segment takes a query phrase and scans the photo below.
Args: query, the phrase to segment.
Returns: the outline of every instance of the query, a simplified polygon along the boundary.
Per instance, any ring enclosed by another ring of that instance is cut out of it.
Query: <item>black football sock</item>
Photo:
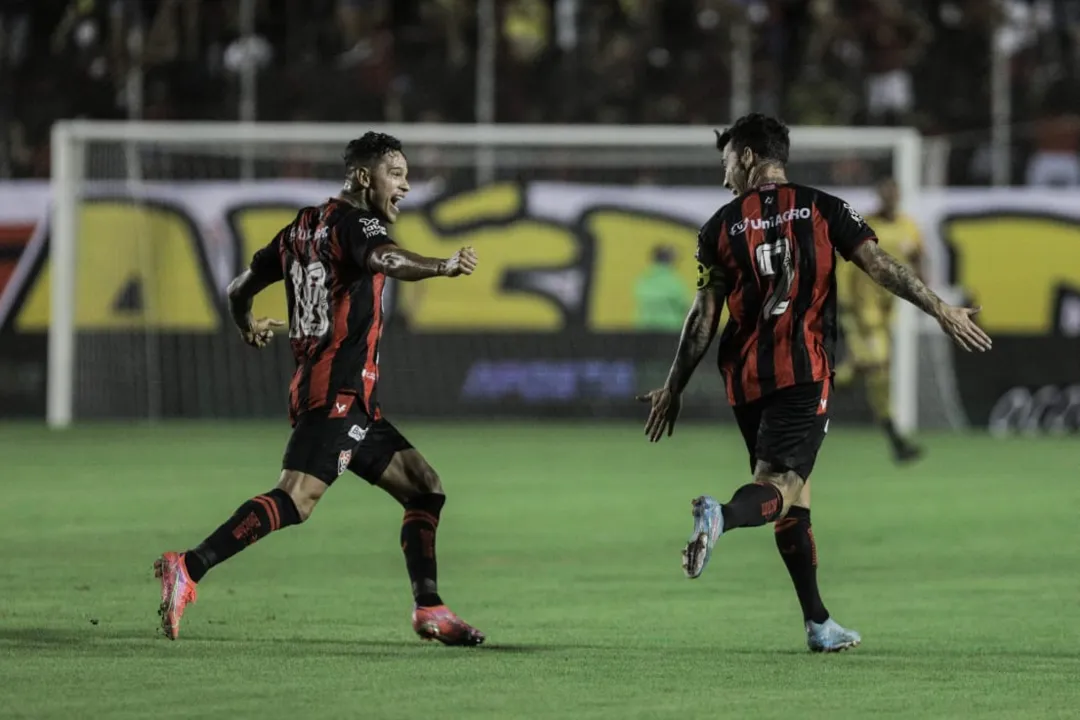
[[[400,538],[413,593],[416,604],[422,607],[442,605],[437,586],[436,533],[442,508],[446,499],[444,494],[429,493],[421,495],[406,503]]]
[[[783,500],[780,489],[770,483],[751,483],[737,489],[729,502],[722,506],[724,525],[724,531],[736,528],[761,526],[776,519],[782,510]]]
[[[272,532],[299,523],[301,518],[294,502],[285,490],[275,489],[268,493],[254,497],[240,506],[229,520],[218,528],[197,547],[187,552],[184,559],[188,573],[193,581],[199,582],[209,569],[223,562]]]
[[[794,585],[803,613],[804,619],[818,623],[824,622],[829,618],[829,614],[822,602],[817,585],[817,554],[811,523],[810,510],[802,507],[792,507],[785,518],[775,523],[775,538],[776,544]]]

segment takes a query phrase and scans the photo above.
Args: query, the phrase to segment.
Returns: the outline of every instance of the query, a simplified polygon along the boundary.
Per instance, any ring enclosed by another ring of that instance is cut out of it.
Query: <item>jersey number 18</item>
[[[326,268],[321,262],[315,261],[304,267],[295,262],[291,265],[290,274],[293,286],[294,300],[294,309],[290,332],[290,338],[320,337],[326,334],[330,328]]]

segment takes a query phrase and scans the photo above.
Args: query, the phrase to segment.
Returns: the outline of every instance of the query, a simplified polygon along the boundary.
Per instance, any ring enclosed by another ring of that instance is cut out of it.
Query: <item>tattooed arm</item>
[[[367,259],[367,265],[372,272],[381,273],[396,279],[406,281],[415,281],[435,277],[455,277],[461,275],[471,275],[477,264],[477,255],[471,247],[463,248],[449,258],[443,259],[425,257],[404,249],[395,244],[389,243],[381,245],[370,252]]]
[[[670,437],[681,409],[681,396],[693,373],[707,351],[716,333],[726,292],[722,279],[714,275],[709,284],[699,290],[684,323],[677,351],[664,387],[637,397],[638,401],[650,403],[651,407],[645,430],[651,442],[658,442],[666,432]]]
[[[698,291],[693,304],[684,322],[676,355],[664,386],[676,394],[682,393],[694,371],[707,351],[717,331],[723,302],[726,293],[722,285],[717,281],[712,285]]]
[[[898,297],[906,300],[937,320],[944,331],[966,351],[975,350],[984,351],[991,349],[991,341],[984,331],[975,324],[973,317],[980,309],[952,306],[947,304],[931,290],[910,270],[899,263],[874,242],[864,242],[851,253],[851,260],[877,283]]]
[[[938,318],[941,308],[945,307],[944,302],[920,280],[916,274],[901,264],[896,259],[880,248],[876,242],[864,242],[852,253],[851,261],[867,274],[878,284],[897,296],[911,303],[933,317]]]

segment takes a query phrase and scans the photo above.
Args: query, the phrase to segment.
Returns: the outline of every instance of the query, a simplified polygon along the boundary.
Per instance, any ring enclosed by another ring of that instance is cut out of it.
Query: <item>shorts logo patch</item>
[[[348,467],[352,457],[352,450],[344,450],[339,454],[337,470],[337,474],[340,475],[344,473]]]
[[[341,393],[336,396],[328,418],[345,418],[350,410],[355,399],[355,396]]]
[[[352,439],[358,442],[362,441],[367,434],[367,430],[358,425],[353,425],[348,432],[348,436]]]

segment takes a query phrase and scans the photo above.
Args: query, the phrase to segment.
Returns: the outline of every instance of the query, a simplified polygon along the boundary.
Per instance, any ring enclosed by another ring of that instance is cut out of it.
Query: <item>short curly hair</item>
[[[393,152],[399,152],[403,153],[401,141],[395,137],[388,134],[369,131],[362,136],[349,142],[345,150],[343,157],[346,168],[368,167],[375,163],[384,156]]]
[[[752,113],[739,118],[731,127],[723,131],[715,130],[717,149],[722,153],[729,142],[733,144],[734,151],[741,154],[745,148],[750,148],[752,152],[763,160],[786,164],[788,160],[790,148],[789,129],[784,123],[777,119],[760,113]]]

